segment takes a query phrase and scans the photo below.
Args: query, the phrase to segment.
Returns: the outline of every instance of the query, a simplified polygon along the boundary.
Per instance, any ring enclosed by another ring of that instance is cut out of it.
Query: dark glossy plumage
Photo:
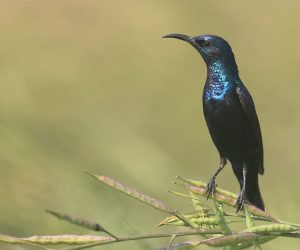
[[[220,37],[212,35],[206,35],[191,37],[179,34],[171,34],[164,37],[175,38],[186,41],[196,48],[204,60],[207,66],[207,77],[203,93],[203,108],[206,121],[210,134],[215,145],[219,152],[221,161],[219,169],[208,184],[208,196],[215,191],[215,179],[218,174],[224,167],[226,163],[226,158],[230,161],[234,172],[239,182],[241,190],[237,203],[237,210],[241,210],[246,200],[264,210],[264,204],[260,194],[258,182],[258,173],[264,174],[263,157],[263,148],[261,132],[254,104],[251,96],[239,77],[238,70],[232,50],[228,43]]]

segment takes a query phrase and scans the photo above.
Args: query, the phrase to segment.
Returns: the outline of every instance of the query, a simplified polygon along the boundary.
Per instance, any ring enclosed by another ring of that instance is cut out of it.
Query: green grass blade
[[[189,193],[191,197],[192,203],[195,209],[202,212],[203,213],[206,209],[207,211],[207,208],[203,206],[203,205],[195,194],[189,191]]]
[[[105,231],[105,230],[102,226],[95,222],[94,222],[74,216],[69,214],[56,212],[57,211],[49,210],[47,208],[46,212],[61,220],[67,221],[67,222],[95,231]]]
[[[200,218],[194,218],[188,219],[192,222],[200,226],[205,225],[218,225],[218,222],[216,218],[214,217],[207,217],[203,218],[199,217]],[[185,226],[185,223],[182,221],[178,219],[176,220],[169,221],[159,224],[162,225],[180,226]]]
[[[197,218],[203,219],[207,219],[213,217],[214,217],[214,215],[210,215],[208,216],[204,215],[204,216],[198,211],[195,212],[183,214],[184,217],[188,219],[199,219]],[[169,216],[160,222],[157,226],[168,225],[166,224],[177,222],[179,221],[178,217],[174,216]]]
[[[13,244],[28,245],[30,246],[39,248],[47,250],[53,250],[51,249],[46,247],[30,242],[27,241],[21,238],[19,238],[7,235],[1,234],[0,235],[0,242],[2,243]]]
[[[248,229],[253,228],[251,227],[255,227],[255,225],[254,221],[251,216],[251,215],[248,211],[247,207],[245,207],[244,210],[246,218],[246,225]],[[253,243],[255,247],[255,249],[260,250],[261,250],[261,246],[258,239],[256,237],[253,242]]]
[[[247,208],[245,206],[244,213],[245,211],[246,220],[246,224],[247,228],[250,228],[255,226],[254,220],[252,218],[250,213],[249,213]]]
[[[262,234],[279,233],[288,233],[292,232],[299,231],[299,228],[290,225],[278,223],[273,223],[271,224],[261,225],[249,228],[243,231],[246,232],[250,232],[258,234]]]
[[[182,193],[170,190],[168,190],[169,193],[177,196],[187,198],[192,200],[192,203],[196,210],[201,212],[204,216],[206,213],[212,209],[209,208],[201,202],[200,203],[200,199],[194,194],[195,193],[189,192],[190,195],[189,195]]]
[[[188,184],[198,187],[205,188],[205,189],[207,188],[207,184],[203,182],[190,179],[179,176],[177,176],[178,179]],[[229,191],[222,189],[218,187],[216,187],[216,192],[234,198],[232,199],[237,199],[237,195]]]
[[[223,214],[223,212],[221,208],[221,204],[215,201],[214,200],[215,205],[216,219],[217,222],[224,236],[225,235],[231,235],[232,233]]]
[[[115,239],[111,237],[104,236],[84,235],[46,235],[42,236],[36,235],[31,237],[23,238],[19,238],[22,240],[28,242],[44,245],[62,245],[60,244],[69,245],[79,245],[95,243],[110,242],[116,241],[115,240]]]
[[[193,198],[189,195],[182,193],[176,191],[168,190],[168,193],[181,197],[190,199]]]
[[[163,202],[144,193],[140,192],[133,188],[129,187],[114,179],[106,176],[100,176],[95,174],[87,173],[88,174],[93,177],[112,188],[117,190],[128,195],[129,196],[149,205],[161,211],[169,213],[174,215],[184,222],[184,223],[193,228],[198,228],[198,225],[190,221],[182,216],[178,211],[170,209],[170,208],[166,206]]]
[[[221,247],[230,246],[234,246],[238,244],[247,242],[252,241],[257,237],[257,235],[253,233],[245,232],[244,233],[240,233],[229,235],[216,237],[201,241],[201,244],[203,244],[214,247]]]
[[[64,213],[60,213],[55,211],[50,210],[46,210],[46,212],[50,214],[59,219],[63,220],[72,224],[86,228],[90,230],[104,232],[113,237],[114,238],[118,238],[112,234],[99,224],[95,222],[77,217],[75,216]]]
[[[270,241],[275,239],[276,238],[278,237],[276,236],[264,236],[257,239],[257,240],[260,245],[262,245]],[[254,245],[254,242],[249,242],[247,243],[242,243],[239,245],[239,249],[246,249]]]
[[[199,225],[198,225],[192,221],[188,218],[185,217],[181,214],[175,210],[171,211],[170,210],[170,214],[172,214],[182,221],[184,224],[185,225],[190,227],[194,229],[200,228],[199,227]]]
[[[106,176],[100,176],[95,174],[87,173],[88,174],[93,177],[112,188],[117,190],[128,195],[129,196],[149,205],[161,211],[165,212],[170,213],[172,210],[168,207],[161,201],[146,194],[138,191],[136,189],[129,187],[114,179]]]
[[[1,234],[0,235],[0,242],[14,244],[23,244],[27,242],[19,238],[7,235]]]

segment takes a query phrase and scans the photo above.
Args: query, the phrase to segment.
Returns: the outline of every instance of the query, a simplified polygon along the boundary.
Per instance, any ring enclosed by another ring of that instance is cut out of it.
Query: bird
[[[264,158],[262,136],[259,122],[254,103],[252,97],[240,78],[238,69],[232,49],[228,42],[220,36],[214,35],[207,35],[189,36],[181,34],[168,34],[161,38],[173,38],[185,41],[194,47],[201,55],[207,67],[207,76],[204,86],[202,99],[203,103],[203,111],[206,122],[211,138],[217,149],[220,156],[220,164],[216,172],[207,184],[207,198],[215,193],[216,187],[215,179],[225,166],[228,160],[231,164],[234,173],[239,183],[240,191],[235,204],[237,212],[241,211],[244,207],[246,203],[250,203],[262,210],[266,209],[261,194],[258,181],[258,174],[263,175],[264,171],[263,156]]]

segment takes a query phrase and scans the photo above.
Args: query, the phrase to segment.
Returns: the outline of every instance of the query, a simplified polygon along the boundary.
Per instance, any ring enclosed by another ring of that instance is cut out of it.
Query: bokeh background
[[[268,210],[274,217],[300,223],[299,167],[300,132],[299,99],[300,85],[299,77],[300,53],[299,1],[247,1],[229,0],[225,1],[173,0],[80,1],[74,0],[48,1],[0,1],[0,143],[0,229],[2,233],[23,236],[38,234],[87,234],[87,231],[57,220],[43,211],[48,208],[96,220],[115,234],[124,235],[165,231],[155,226],[165,215],[102,185],[82,172],[87,171],[110,176],[161,199],[173,207],[186,211],[190,209],[187,201],[172,196],[165,191],[176,188],[172,183],[176,175],[208,180],[215,171],[219,161],[217,152],[209,136],[202,112],[202,90],[206,75],[206,68],[201,58],[192,47],[178,40],[161,40],[162,35],[175,32],[193,35],[200,34],[217,34],[226,38],[233,47],[239,67],[241,77],[254,98],[262,129],[265,152],[265,175],[260,180],[262,193]],[[109,245],[98,249],[152,249],[166,245],[168,240],[164,239]],[[221,186],[237,192],[239,187],[228,166],[217,180]],[[266,245],[264,249],[299,249],[299,240],[279,239]],[[25,249],[20,246],[0,245],[1,249]]]

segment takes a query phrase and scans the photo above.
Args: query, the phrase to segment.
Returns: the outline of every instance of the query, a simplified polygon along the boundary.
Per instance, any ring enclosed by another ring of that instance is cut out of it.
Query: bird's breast
[[[215,82],[209,83],[209,84],[204,90],[204,100],[209,102],[210,100],[218,101],[222,102],[230,92],[234,91],[235,86],[231,83],[226,81],[221,81],[223,82]]]
[[[204,88],[203,98],[203,102],[204,108],[208,113],[210,118],[216,122],[216,120],[228,120],[229,123],[231,120],[240,119],[236,116],[239,116],[241,112],[239,99],[238,99],[234,85],[228,82],[223,82],[222,84],[216,83],[210,84]]]
[[[235,90],[228,89],[223,91],[219,95],[216,88],[214,92],[210,90],[204,93],[204,100],[203,105],[205,117],[212,138],[219,151],[229,159],[235,159],[244,155],[247,150],[247,144],[251,136],[249,132],[250,128],[241,106],[241,105]]]

